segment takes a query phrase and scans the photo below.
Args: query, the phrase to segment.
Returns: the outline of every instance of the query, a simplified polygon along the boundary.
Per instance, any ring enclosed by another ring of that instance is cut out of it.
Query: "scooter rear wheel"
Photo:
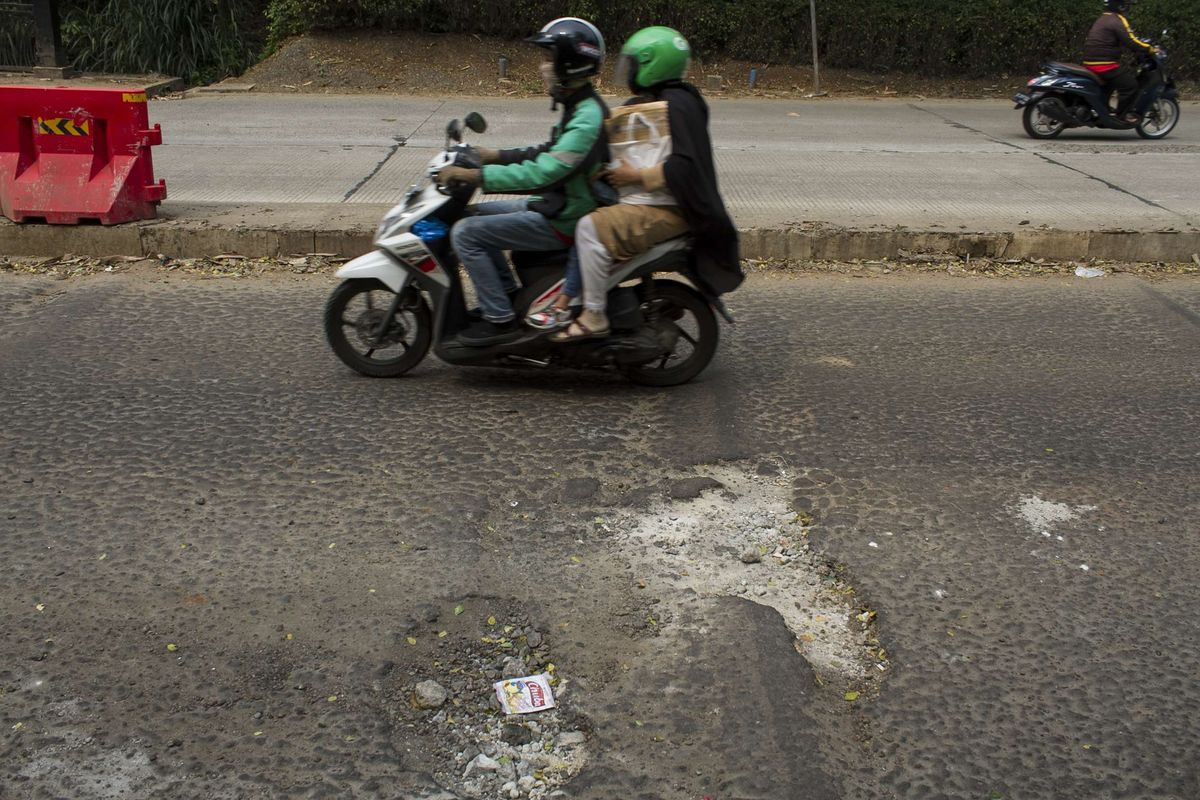
[[[677,281],[669,280],[654,280],[652,302],[657,305],[653,313],[657,315],[657,326],[673,326],[678,333],[674,349],[669,353],[648,363],[623,367],[621,371],[630,380],[638,384],[660,387],[679,385],[691,380],[709,364],[718,347],[719,327],[715,314],[706,301],[693,289]]]
[[[1022,118],[1023,126],[1026,132],[1031,138],[1040,139],[1051,139],[1057,137],[1066,127],[1065,123],[1054,119],[1040,109],[1041,105],[1047,102],[1050,98],[1043,98],[1025,107]]]
[[[396,295],[380,281],[372,279],[346,280],[336,288],[325,305],[324,324],[326,337],[336,355],[347,365],[363,375],[380,378],[398,377],[416,366],[426,355],[432,340],[432,315],[423,297],[410,288],[411,297],[406,297],[394,315],[382,337],[376,336]]]
[[[1177,101],[1173,99],[1159,97],[1143,116],[1137,126],[1137,135],[1147,139],[1160,139],[1169,135],[1179,121],[1180,111]]]

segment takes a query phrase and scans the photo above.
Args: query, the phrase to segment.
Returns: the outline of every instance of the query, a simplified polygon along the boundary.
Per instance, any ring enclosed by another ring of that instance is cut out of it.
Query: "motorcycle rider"
[[[595,210],[578,223],[576,245],[582,276],[584,311],[565,329],[551,336],[553,341],[564,342],[606,335],[610,329],[606,313],[606,284],[613,264],[637,256],[661,242],[689,232],[693,238],[689,278],[712,297],[735,289],[744,278],[740,267],[737,232],[719,194],[708,127],[709,110],[698,89],[684,80],[692,52],[682,34],[670,28],[658,26],[638,30],[623,46],[616,76],[617,83],[626,83],[635,95],[609,121],[609,142],[616,148],[627,121],[632,127],[634,116],[670,133],[669,149],[658,163],[631,165],[623,161],[611,167],[603,177],[622,194],[622,202]],[[644,137],[639,133],[634,136],[635,143]]]
[[[1111,93],[1114,88],[1118,93],[1118,106],[1114,115],[1125,122],[1135,125],[1138,121],[1137,115],[1130,112],[1130,107],[1137,95],[1139,87],[1136,72],[1131,68],[1121,63],[1120,58],[1124,49],[1139,53],[1159,52],[1158,48],[1135,35],[1124,13],[1134,0],[1105,0],[1105,10],[1089,31],[1084,46],[1083,63]]]
[[[602,127],[608,112],[590,80],[599,72],[605,55],[604,39],[596,27],[586,20],[569,17],[552,20],[528,41],[544,50],[541,73],[554,104],[563,106],[562,116],[549,141],[539,146],[504,150],[477,148],[484,165],[481,170],[447,166],[438,176],[441,183],[461,182],[480,187],[484,192],[532,194],[527,200],[489,202],[473,206],[473,215],[458,221],[451,230],[451,242],[475,286],[482,316],[457,336],[463,345],[488,346],[513,341],[523,334],[515,319],[511,298],[518,288],[503,251],[510,249],[529,251],[566,249],[571,246],[577,221],[596,207],[590,182],[608,157]]]

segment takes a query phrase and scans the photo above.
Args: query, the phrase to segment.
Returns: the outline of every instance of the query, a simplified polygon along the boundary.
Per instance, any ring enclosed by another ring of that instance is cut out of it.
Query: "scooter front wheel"
[[[1173,99],[1159,97],[1143,116],[1137,126],[1137,135],[1147,139],[1158,139],[1166,137],[1174,128],[1179,121],[1180,113],[1178,102]]]
[[[325,333],[333,351],[347,365],[365,376],[383,378],[398,377],[416,366],[426,355],[432,340],[432,315],[423,297],[410,287],[384,328],[384,323],[397,295],[374,278],[346,280],[335,289],[326,304],[324,318]]]
[[[1040,139],[1049,139],[1057,137],[1066,127],[1065,123],[1052,117],[1041,108],[1042,104],[1047,103],[1051,98],[1044,97],[1025,107],[1022,118],[1023,126],[1026,132],[1031,138]]]

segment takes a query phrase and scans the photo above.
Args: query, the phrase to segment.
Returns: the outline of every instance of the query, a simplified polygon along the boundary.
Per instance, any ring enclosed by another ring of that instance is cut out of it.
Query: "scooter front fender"
[[[348,262],[337,271],[336,276],[343,279],[377,279],[394,292],[399,293],[408,281],[406,269],[402,267],[391,257],[384,253],[377,250],[354,259]]]

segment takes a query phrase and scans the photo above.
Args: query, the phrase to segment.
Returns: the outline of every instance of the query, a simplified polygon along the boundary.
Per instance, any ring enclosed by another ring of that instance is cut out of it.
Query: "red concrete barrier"
[[[145,91],[132,89],[45,88],[22,86],[0,86],[0,213],[17,222],[40,220],[57,224],[73,224],[90,220],[107,225],[133,220],[155,218],[158,203],[166,197],[165,181],[155,182],[150,148],[162,142],[160,126],[149,127]]]

